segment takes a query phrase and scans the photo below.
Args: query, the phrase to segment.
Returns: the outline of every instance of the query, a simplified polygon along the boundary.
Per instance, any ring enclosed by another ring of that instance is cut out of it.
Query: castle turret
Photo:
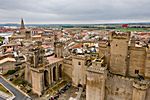
[[[73,55],[72,58],[72,64],[73,68],[72,77],[73,84],[74,86],[78,86],[79,84],[83,86],[86,84],[86,67],[87,69],[86,62],[86,56],[84,55]]]
[[[146,98],[146,93],[149,86],[149,83],[143,80],[141,81],[136,80],[136,81],[133,82],[133,88],[134,86],[133,91],[132,100],[145,100]]]
[[[105,87],[107,75],[107,67],[104,63],[104,60],[102,59],[97,59],[97,61],[96,59],[88,69],[87,67],[87,78],[86,93],[86,100],[104,100],[105,98]]]

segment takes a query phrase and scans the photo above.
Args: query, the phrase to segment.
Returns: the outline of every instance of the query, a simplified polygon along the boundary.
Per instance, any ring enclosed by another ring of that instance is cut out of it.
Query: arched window
[[[46,69],[44,72],[44,83],[46,87],[49,85],[49,80],[48,71]]]
[[[60,64],[59,67],[59,78],[62,78],[62,64]]]
[[[56,67],[54,67],[53,70],[53,81],[56,81]]]

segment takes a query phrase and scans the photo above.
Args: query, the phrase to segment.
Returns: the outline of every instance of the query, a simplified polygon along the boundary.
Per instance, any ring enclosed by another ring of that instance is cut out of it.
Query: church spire
[[[20,29],[25,29],[23,18],[21,18],[21,24]]]

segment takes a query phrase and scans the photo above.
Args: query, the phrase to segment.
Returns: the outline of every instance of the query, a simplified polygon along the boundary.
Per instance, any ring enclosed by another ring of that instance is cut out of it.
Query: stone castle
[[[52,85],[57,83],[58,80],[62,80],[68,78],[76,88],[79,84],[80,85],[85,88],[86,92],[86,100],[149,100],[150,96],[150,68],[150,51],[148,47],[136,46],[136,41],[133,36],[131,39],[131,35],[129,32],[125,33],[110,32],[108,41],[99,41],[99,51],[95,53],[87,53],[85,52],[81,54],[75,54],[71,52],[69,56],[65,57],[65,53],[64,53],[67,48],[64,49],[65,43],[57,40],[54,41],[54,49],[55,53],[54,56],[44,58],[44,51],[41,46],[42,42],[37,42],[32,48],[28,48],[28,52],[26,55],[26,61],[25,78],[30,84],[31,82],[33,92],[37,93],[38,95],[42,95],[48,86],[52,86]]]

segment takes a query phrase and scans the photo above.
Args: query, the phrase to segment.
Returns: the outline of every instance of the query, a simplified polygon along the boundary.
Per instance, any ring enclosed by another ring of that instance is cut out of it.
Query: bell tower
[[[33,92],[38,94],[39,96],[42,95],[42,91],[44,90],[43,81],[44,76],[42,66],[43,68],[46,64],[46,59],[44,57],[45,51],[42,47],[41,44],[42,46],[42,42],[38,41],[36,41],[36,42],[33,47],[34,48],[30,48],[27,54],[27,59],[25,73],[25,79],[32,84],[32,90]]]
[[[62,58],[64,57],[63,53],[64,47],[64,43],[58,40],[56,33],[54,35],[54,49],[55,57]]]
[[[36,68],[40,66],[44,63],[44,57],[45,51],[41,46],[42,43],[39,41],[37,41],[35,45],[37,46],[33,47],[35,48],[29,49],[29,54],[28,61],[31,65],[31,67]]]
[[[25,29],[25,27],[24,22],[22,17],[21,20],[21,24],[20,29]]]

